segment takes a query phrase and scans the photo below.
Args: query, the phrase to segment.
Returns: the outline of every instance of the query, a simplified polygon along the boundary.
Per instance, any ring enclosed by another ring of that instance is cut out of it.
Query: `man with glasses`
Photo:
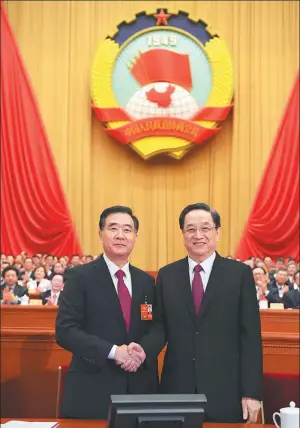
[[[150,329],[152,313],[142,318],[142,306],[152,305],[154,294],[154,278],[130,264],[129,257],[135,245],[139,224],[138,220],[129,208],[121,206],[109,207],[101,213],[99,224],[99,236],[105,253],[90,263],[74,267],[65,273],[65,285],[60,297],[56,326],[56,338],[59,345],[73,353],[73,357],[64,387],[62,406],[63,417],[86,419],[107,419],[110,394],[146,394],[157,392],[158,382],[157,361],[148,361],[140,367],[137,372],[127,373],[119,366],[132,358],[139,366],[145,357],[134,352],[129,355],[127,345],[131,342],[139,341]]]
[[[197,203],[186,207],[179,216],[179,223],[188,257],[159,269],[153,311],[154,320],[150,333],[137,344],[131,344],[128,348],[145,353],[147,362],[155,359],[163,347],[167,342],[167,347],[162,374],[160,388],[162,393],[182,394],[187,393],[203,393],[207,396],[206,421],[236,423],[245,420],[255,423],[259,411],[262,392],[262,350],[260,320],[253,277],[250,267],[242,263],[222,257],[216,252],[217,243],[220,237],[221,220],[219,214],[204,203]],[[131,370],[135,362],[126,362],[121,366],[126,370]]]
[[[267,291],[268,280],[267,279],[267,274],[266,270],[262,267],[256,267],[252,269],[252,271],[253,275],[255,284],[257,297],[257,301],[259,302],[262,300],[268,301],[267,300],[265,296],[265,292]]]

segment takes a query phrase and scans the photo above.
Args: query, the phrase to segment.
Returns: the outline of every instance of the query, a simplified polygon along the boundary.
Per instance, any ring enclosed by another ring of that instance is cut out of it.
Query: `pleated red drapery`
[[[76,233],[57,171],[52,153],[33,92],[2,4],[1,5],[1,252],[16,255],[25,249],[29,254],[36,253],[50,253],[60,256],[81,252]]]
[[[299,258],[299,74],[298,74],[275,141],[259,188],[248,220],[245,226],[244,232],[235,255],[243,260],[251,256],[263,257],[267,255],[273,257],[281,256]]]

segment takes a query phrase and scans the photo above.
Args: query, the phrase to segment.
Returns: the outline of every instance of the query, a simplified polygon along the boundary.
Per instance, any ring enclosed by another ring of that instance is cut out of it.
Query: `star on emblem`
[[[171,15],[172,14],[165,13],[163,9],[161,9],[159,13],[154,15],[157,20],[156,25],[168,25],[168,23],[167,21]]]

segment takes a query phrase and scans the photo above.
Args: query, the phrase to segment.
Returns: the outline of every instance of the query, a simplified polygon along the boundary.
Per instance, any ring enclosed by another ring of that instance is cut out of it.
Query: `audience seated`
[[[273,269],[274,269],[275,265],[274,265],[271,257],[267,256],[264,259],[264,263],[268,271],[268,272]]]
[[[46,278],[49,279],[51,278],[52,274],[52,268],[55,262],[54,256],[50,254],[48,254],[44,256],[44,263],[46,271]]]
[[[33,262],[31,257],[26,257],[24,260],[23,266],[26,273],[28,277],[28,281],[31,277],[31,279],[34,279],[33,271],[34,269]]]
[[[74,254],[71,259],[71,264],[69,265],[69,269],[70,268],[81,265],[82,264],[84,264],[81,260],[79,255],[78,254]],[[84,261],[85,263],[85,258]]]
[[[252,269],[255,284],[256,288],[257,300],[260,307],[264,308],[268,305],[268,301],[266,295],[269,278],[268,273],[264,267],[257,266]],[[261,302],[267,302],[266,304]]]
[[[283,300],[285,310],[286,309],[300,309],[300,293],[299,282],[300,270],[294,274],[293,280],[294,278],[294,283],[292,288],[283,295]]]
[[[13,266],[7,266],[4,270],[3,268],[2,277],[4,282],[1,286],[1,304],[20,304],[23,296],[28,295],[28,291],[27,288],[18,284],[18,269]]]
[[[69,264],[69,257],[65,255],[60,257],[50,254],[35,254],[29,258],[27,252],[23,251],[15,256],[2,253],[0,257],[1,266],[1,303],[8,304],[22,304],[21,297],[24,294],[28,295],[29,290],[29,297],[33,297],[33,294],[39,294],[44,305],[50,305],[59,304],[59,297],[60,293],[63,289],[63,276],[66,271],[82,264],[89,263],[100,256],[72,254]],[[251,256],[243,262],[251,267],[253,274],[256,289],[257,299],[260,308],[270,307],[270,303],[282,303],[285,309],[300,309],[299,296],[299,261],[297,262],[291,257],[278,257],[273,261],[271,257],[267,256],[263,258]],[[13,269],[8,276],[10,279],[9,285],[3,275],[7,267],[12,267]],[[7,295],[7,290],[11,290],[15,286],[14,298]],[[24,298],[24,304],[29,304],[27,303]],[[233,259],[229,254],[228,258]]]
[[[63,275],[65,271],[65,267],[62,263],[58,262],[57,262],[53,265],[52,272],[52,277],[55,274],[61,274]]]
[[[274,275],[276,275],[277,270],[281,268],[286,268],[286,267],[284,263],[284,259],[283,257],[279,257],[275,259],[275,265],[269,272],[270,280],[272,280],[274,279]]]
[[[290,261],[289,263],[288,261],[287,269],[289,280],[292,284],[294,281],[294,276],[297,271],[297,267],[295,262],[294,261]]]
[[[293,284],[289,280],[287,269],[281,266],[277,271],[273,278],[268,285],[268,289],[265,293],[269,303],[283,303],[283,295],[293,288]]]
[[[34,254],[32,257],[32,259],[34,267],[36,267],[40,265],[41,265],[42,262],[41,257],[39,254]]]
[[[42,292],[40,296],[42,300],[43,305],[54,306],[59,305],[59,299],[62,292],[64,283],[64,279],[62,274],[54,274],[51,280],[51,284],[50,289],[44,292]]]
[[[28,289],[32,289],[34,290],[38,288],[39,292],[43,292],[47,291],[51,289],[51,284],[49,280],[50,279],[46,279],[46,271],[45,266],[41,265],[40,265],[35,268],[35,269],[33,273],[34,279],[30,279],[27,283],[27,284]]]

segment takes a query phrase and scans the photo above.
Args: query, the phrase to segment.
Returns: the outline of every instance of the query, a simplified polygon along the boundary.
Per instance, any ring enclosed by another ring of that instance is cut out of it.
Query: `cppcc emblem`
[[[179,160],[192,148],[206,141],[220,131],[222,122],[226,119],[232,107],[233,91],[233,67],[228,49],[224,41],[217,35],[210,32],[204,22],[191,19],[187,13],[180,11],[176,14],[168,13],[165,8],[152,14],[139,13],[132,22],[121,22],[116,33],[108,37],[99,45],[93,62],[91,87],[92,107],[98,118],[103,124],[107,133],[124,145],[129,145],[145,159],[162,153]]]

